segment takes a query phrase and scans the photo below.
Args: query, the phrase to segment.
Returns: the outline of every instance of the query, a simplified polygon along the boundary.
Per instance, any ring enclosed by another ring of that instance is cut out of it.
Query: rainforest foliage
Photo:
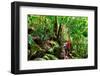
[[[88,56],[88,17],[80,16],[50,16],[38,15],[34,15],[30,14],[27,16],[28,30],[28,60],[49,60],[66,59],[74,59],[87,58]]]

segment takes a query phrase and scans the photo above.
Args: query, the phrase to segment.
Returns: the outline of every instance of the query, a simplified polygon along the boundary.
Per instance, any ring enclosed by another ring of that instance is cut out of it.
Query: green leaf
[[[51,54],[47,54],[43,57],[46,58],[48,60],[56,60],[59,59],[55,56]]]
[[[33,44],[33,40],[31,35],[28,35],[28,42],[31,46]]]

